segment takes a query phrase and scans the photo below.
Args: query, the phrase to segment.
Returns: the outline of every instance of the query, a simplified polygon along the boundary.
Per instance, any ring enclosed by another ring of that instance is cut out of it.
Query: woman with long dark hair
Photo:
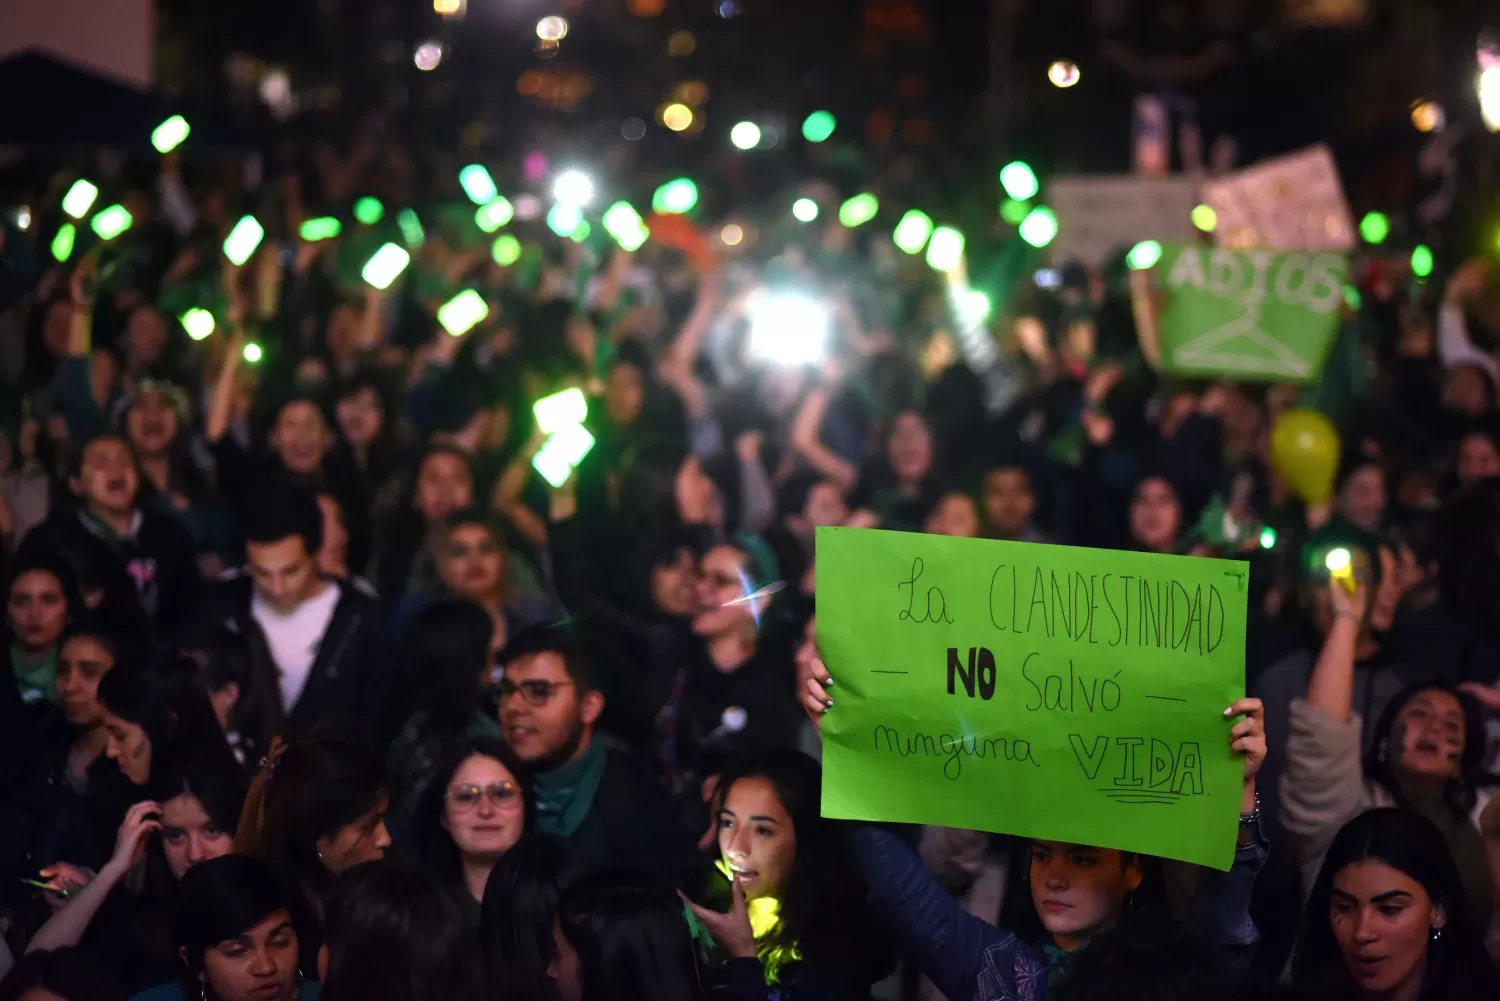
[[[1500,974],[1486,954],[1458,869],[1436,824],[1417,814],[1391,807],[1363,812],[1341,828],[1328,849],[1308,900],[1292,964],[1292,981],[1321,997],[1352,1001],[1368,999],[1467,1001],[1493,997]]]
[[[254,767],[266,753],[285,721],[276,680],[276,667],[262,635],[258,633],[245,634],[218,626],[183,651],[183,656],[197,666],[200,681],[207,692],[216,718],[234,754],[243,766]]]
[[[699,1001],[708,995],[700,981],[695,944],[681,902],[668,887],[654,883],[645,875],[627,872],[602,872],[581,879],[566,890],[559,903],[556,929],[556,957],[550,971],[558,1001]]]
[[[787,749],[758,753],[727,768],[720,776],[717,797],[719,870],[725,874],[733,905],[727,915],[695,903],[692,907],[733,959],[759,957],[766,981],[777,986],[785,998],[867,998],[871,985],[889,972],[886,960],[892,952],[878,923],[866,906],[867,891],[839,825],[821,817],[821,769],[809,756]]]
[[[527,838],[503,856],[490,875],[481,907],[480,942],[486,981],[490,993],[516,1001],[557,1001],[551,975],[558,950],[554,931],[559,903],[565,889],[578,879],[579,871],[563,840],[555,835],[538,834]]]
[[[495,865],[533,828],[536,810],[530,782],[524,766],[504,742],[491,736],[461,739],[449,749],[428,786],[419,816],[418,850],[425,861],[477,929],[479,922],[481,901]]]
[[[362,864],[341,875],[334,887],[327,910],[327,944],[318,961],[328,1001],[480,1001],[483,994],[480,967],[474,960],[475,936],[453,899],[435,884],[426,869],[386,860]]]
[[[341,726],[319,725],[304,737],[292,739],[277,753],[273,752],[251,784],[235,839],[235,850],[261,857],[296,881],[299,891],[295,916],[304,949],[315,951],[323,943],[323,919],[329,892],[336,876],[359,863],[382,858],[391,841],[384,822],[388,801],[380,759],[362,736]]]
[[[302,976],[299,942],[292,919],[293,901],[282,879],[265,861],[240,854],[226,854],[196,867],[181,880],[173,923],[180,976],[136,996],[132,1001],[317,1001],[321,985]]]
[[[133,799],[131,786],[105,754],[108,735],[104,725],[104,709],[97,693],[102,679],[127,652],[115,634],[99,626],[91,616],[72,623],[60,645],[55,682],[57,712],[46,711],[26,741],[25,752],[12,758],[16,778],[5,786],[4,825],[20,834],[30,857],[50,864],[39,875],[58,892],[85,884],[80,869],[100,867],[112,853],[114,828]]]
[[[1377,807],[1398,806],[1420,813],[1435,824],[1457,866],[1471,906],[1482,928],[1489,924],[1493,894],[1500,889],[1500,867],[1489,866],[1481,833],[1486,815],[1495,816],[1496,791],[1481,770],[1485,741],[1482,719],[1471,697],[1440,681],[1411,685],[1391,699],[1377,723],[1367,751],[1361,756],[1363,722],[1353,706],[1356,650],[1369,601],[1370,586],[1362,580],[1352,594],[1334,580],[1327,585],[1335,616],[1309,680],[1305,698],[1292,700],[1286,767],[1281,782],[1281,819],[1297,846],[1305,886],[1312,885],[1320,861],[1338,831],[1358,814]]]
[[[106,673],[99,684],[98,696],[103,708],[103,725],[107,734],[105,753],[133,785],[145,787],[151,779],[153,760],[165,757],[185,758],[197,755],[220,762],[236,762],[197,673],[196,665],[184,657],[153,667],[122,665]]]
[[[67,902],[39,929],[27,948],[33,951],[82,944],[87,952],[109,963],[120,982],[135,991],[165,980],[176,965],[176,946],[169,931],[170,917],[179,882],[199,863],[228,853],[232,845],[232,833],[245,793],[244,775],[227,755],[203,755],[190,750],[186,757],[153,759],[150,797],[131,806],[118,832],[114,854],[88,883],[70,890]]]

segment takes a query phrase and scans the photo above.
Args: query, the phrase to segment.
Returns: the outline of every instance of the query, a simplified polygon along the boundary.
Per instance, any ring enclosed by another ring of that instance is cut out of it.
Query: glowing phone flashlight
[[[91,221],[91,226],[102,242],[112,240],[129,230],[133,223],[133,218],[128,210],[116,203],[100,211]]]
[[[468,197],[477,205],[483,206],[494,200],[498,194],[498,190],[490,174],[484,166],[472,163],[461,170],[459,176],[459,182]]]
[[[405,249],[393,243],[386,243],[380,247],[364,266],[361,272],[362,279],[378,290],[386,290],[405,269],[410,261],[410,255]]]
[[[160,154],[166,154],[181,144],[188,136],[191,130],[189,125],[182,115],[173,115],[164,121],[153,130],[151,140],[154,147]]]
[[[64,211],[75,220],[82,220],[94,203],[98,195],[98,188],[92,182],[81,178],[75,181],[63,198],[61,204]]]
[[[593,447],[595,440],[592,434],[579,423],[570,423],[554,432],[532,460],[533,468],[554,488],[562,487],[568,477]]]
[[[246,215],[238,221],[226,239],[223,246],[225,255],[236,266],[244,265],[262,242],[264,235],[264,230],[260,223],[251,215]]]
[[[467,332],[484,320],[489,313],[489,307],[481,295],[472,289],[462,291],[440,307],[437,312],[437,318],[441,326],[452,336],[459,336]]]
[[[211,335],[215,328],[215,322],[211,313],[204,309],[196,307],[187,310],[178,318],[191,339],[195,341],[201,341]]]
[[[587,402],[581,390],[575,387],[537,400],[533,406],[533,413],[539,429],[546,434],[554,434],[569,425],[581,424],[587,417]]]
[[[329,217],[322,217],[305,220],[299,228],[299,237],[306,242],[318,242],[339,236],[341,232],[341,223],[337,218]]]
[[[1329,551],[1325,559],[1325,566],[1333,579],[1337,581],[1344,590],[1351,595],[1355,593],[1357,586],[1355,578],[1351,553],[1347,548],[1339,547]]]

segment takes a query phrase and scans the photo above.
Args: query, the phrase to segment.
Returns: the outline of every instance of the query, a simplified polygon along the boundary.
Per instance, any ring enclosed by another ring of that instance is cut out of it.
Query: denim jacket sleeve
[[[1019,984],[1017,951],[1025,948],[1014,934],[992,926],[965,911],[938,883],[922,864],[916,853],[891,832],[865,823],[854,829],[855,856],[881,915],[922,972],[952,1001],[966,1001],[973,998],[1021,998],[1033,996],[1034,983]],[[987,972],[1000,980],[981,989],[980,982]]]
[[[1247,972],[1260,936],[1249,912],[1251,898],[1257,876],[1269,855],[1269,844],[1258,822],[1252,827],[1249,842],[1237,848],[1231,868],[1226,872],[1210,869],[1203,869],[1186,918],[1186,927],[1201,939],[1226,976],[1237,976]]]

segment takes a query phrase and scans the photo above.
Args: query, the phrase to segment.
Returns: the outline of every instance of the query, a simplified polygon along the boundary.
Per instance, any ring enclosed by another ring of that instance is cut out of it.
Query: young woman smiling
[[[486,886],[496,863],[534,827],[535,805],[527,773],[516,755],[498,738],[478,737],[461,740],[451,748],[439,766],[424,798],[418,847],[423,858],[471,921],[477,929]]]
[[[1486,955],[1456,866],[1436,825],[1416,813],[1387,808],[1367,811],[1345,825],[1333,839],[1309,898],[1292,966],[1293,982],[1321,996],[1362,1001],[1415,1001],[1420,998],[1467,1001],[1493,997],[1498,972]]]

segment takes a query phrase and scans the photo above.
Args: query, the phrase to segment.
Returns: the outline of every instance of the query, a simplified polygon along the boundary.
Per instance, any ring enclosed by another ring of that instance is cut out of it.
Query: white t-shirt
[[[329,582],[320,594],[299,604],[291,614],[283,616],[277,612],[256,592],[252,595],[251,614],[265,635],[270,653],[276,665],[282,702],[287,712],[292,709],[301,695],[340,597],[339,586]]]

